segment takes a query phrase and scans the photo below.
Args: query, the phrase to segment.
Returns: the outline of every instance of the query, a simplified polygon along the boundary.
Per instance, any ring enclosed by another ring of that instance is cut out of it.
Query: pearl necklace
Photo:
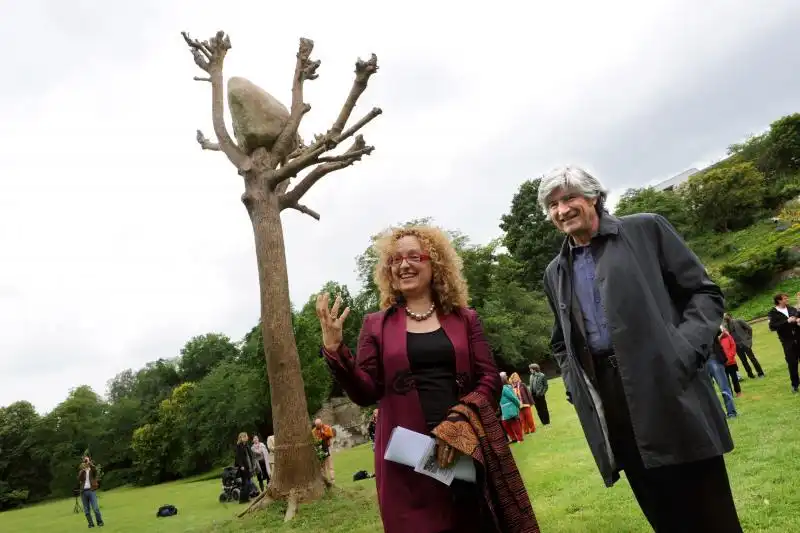
[[[407,306],[405,309],[408,316],[414,320],[419,321],[423,321],[431,317],[435,311],[435,304],[432,303],[429,309],[424,313],[418,313],[412,312]]]

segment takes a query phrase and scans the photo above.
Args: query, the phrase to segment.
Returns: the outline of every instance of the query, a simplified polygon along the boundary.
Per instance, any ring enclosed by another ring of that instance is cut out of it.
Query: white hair
[[[563,167],[559,167],[549,172],[542,177],[539,186],[537,200],[543,211],[549,215],[548,203],[553,192],[558,189],[562,189],[566,191],[576,191],[587,198],[598,198],[597,209],[602,210],[608,193],[599,181],[585,170],[577,166],[569,165]]]

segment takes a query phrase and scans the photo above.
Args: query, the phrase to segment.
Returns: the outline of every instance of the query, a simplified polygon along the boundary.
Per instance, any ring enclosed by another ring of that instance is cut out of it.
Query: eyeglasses
[[[399,254],[389,257],[388,264],[393,267],[399,267],[405,259],[409,264],[419,264],[426,261],[430,260],[430,256],[428,254],[418,253],[412,253],[405,255]]]

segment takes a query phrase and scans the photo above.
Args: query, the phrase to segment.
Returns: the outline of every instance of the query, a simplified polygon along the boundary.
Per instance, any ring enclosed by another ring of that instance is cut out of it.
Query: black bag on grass
[[[177,515],[178,511],[176,507],[172,505],[162,505],[158,510],[156,516],[159,517],[168,517]]]

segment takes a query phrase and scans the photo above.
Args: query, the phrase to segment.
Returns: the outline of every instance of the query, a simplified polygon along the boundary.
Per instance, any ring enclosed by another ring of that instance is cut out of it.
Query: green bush
[[[774,275],[790,266],[788,250],[781,245],[770,252],[766,252],[759,250],[749,254],[739,261],[723,265],[719,271],[722,275],[753,289],[765,287],[773,279]]]
[[[30,492],[26,489],[16,489],[14,490],[9,490],[4,492],[0,492],[0,510],[6,510],[20,507],[26,503]]]

